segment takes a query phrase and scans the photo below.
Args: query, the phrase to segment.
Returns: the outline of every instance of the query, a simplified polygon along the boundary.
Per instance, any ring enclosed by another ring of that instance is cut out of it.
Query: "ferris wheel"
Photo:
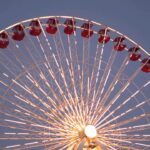
[[[0,150],[7,150],[69,150],[149,150],[150,148],[150,58],[150,54],[138,44],[125,35],[103,24],[77,17],[63,16],[46,16],[42,17],[34,18],[17,23],[6,28],[0,32]]]

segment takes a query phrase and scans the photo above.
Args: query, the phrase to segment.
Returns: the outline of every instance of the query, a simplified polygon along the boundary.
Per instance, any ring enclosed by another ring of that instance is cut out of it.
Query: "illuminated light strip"
[[[144,104],[145,103],[147,102],[145,101],[143,101],[143,102],[135,106],[136,107],[138,107]]]
[[[111,69],[109,69],[108,72],[107,77],[106,75],[105,81],[103,85],[103,87],[100,94],[101,96],[105,88],[105,86],[109,77]]]
[[[41,42],[39,38],[40,37],[37,37],[38,43],[39,41],[40,46],[45,58],[46,61],[49,65],[48,59],[46,55],[44,50],[46,49],[44,48],[43,47]],[[43,27],[41,26],[42,31],[43,29]],[[45,35],[43,31],[44,37]],[[41,24],[41,23],[40,22],[40,24]]]
[[[137,145],[148,147],[150,147],[150,145],[139,143],[134,143]]]
[[[136,94],[140,92],[140,91],[139,89],[137,93],[137,91],[132,95],[125,101],[122,103],[124,104],[122,104],[116,108],[116,110],[114,112],[119,109],[129,101],[131,100],[131,96],[132,98],[134,94],[135,97]],[[141,103],[135,106],[137,108],[143,104],[147,102],[148,101],[144,101],[144,103],[143,101],[141,105]],[[100,122],[99,124],[104,120],[108,118],[113,112],[111,113]],[[125,114],[128,113],[134,109],[130,109],[126,111]],[[110,105],[107,110],[110,110],[108,109],[112,106]],[[142,88],[144,87],[143,85]],[[148,85],[147,83],[146,85]],[[122,116],[122,115],[121,114],[121,116]]]
[[[102,101],[105,101],[103,102],[104,103],[107,99],[113,90],[118,81],[119,81],[119,79],[122,72],[125,69],[126,66],[129,63],[129,61],[127,61],[128,60],[128,58],[125,59],[125,61],[122,64],[121,66],[123,69],[120,69],[119,72],[117,74],[114,78],[110,86],[109,86],[109,90],[105,93],[104,97],[102,98]],[[124,65],[125,62],[127,63]],[[122,66],[123,64],[124,66]],[[127,62],[126,61],[127,61]],[[113,103],[112,103],[113,104]],[[104,105],[104,104],[103,105]]]
[[[128,81],[128,83],[123,87],[124,88],[120,90],[120,93],[119,91],[117,95],[116,93],[116,95],[112,100],[110,103],[110,105],[106,108],[102,114],[103,117],[107,111],[108,111],[112,104],[114,104],[119,97],[123,92],[130,84],[130,81]],[[101,123],[97,123],[97,126],[101,125],[99,124]],[[102,118],[102,117],[101,116],[101,118]]]
[[[56,58],[54,54],[53,55],[54,59],[57,66],[59,69],[59,65]]]
[[[39,89],[39,91],[41,91],[46,97],[47,95],[47,93],[43,90],[39,84],[33,77],[33,75],[32,77],[29,73],[30,77],[27,75],[26,76],[29,80],[32,84],[33,82],[33,85]],[[47,108],[50,106],[48,105],[44,102],[44,105],[45,103],[48,107]],[[43,73],[42,75],[44,76]]]
[[[48,127],[36,124],[30,124],[33,126],[45,128],[50,129],[52,128]]]
[[[0,79],[0,83],[7,87],[8,87],[8,85],[2,81]]]
[[[30,133],[16,133],[19,135],[30,135]]]
[[[143,125],[135,126],[124,128],[120,128],[113,130],[107,130],[107,132],[120,131],[126,130],[139,128],[144,127],[148,127],[146,126],[150,127],[150,124],[146,125]],[[148,134],[148,136],[149,136],[149,135]]]
[[[126,85],[121,91],[121,93],[125,91],[124,90],[130,85],[130,80]]]
[[[5,73],[3,73],[4,76],[8,78],[10,76]]]
[[[109,136],[111,136],[109,135],[116,136],[127,137],[129,135],[125,134],[118,134],[112,133],[114,134],[103,134]]]
[[[22,145],[13,145],[11,146],[4,147],[9,149],[10,148],[18,147]]]
[[[54,73],[50,69],[48,69],[50,73],[50,74],[55,82],[55,83],[57,86],[61,95],[63,95],[64,98],[66,99],[66,102],[67,102],[72,110],[74,112],[73,108],[71,106],[64,93],[63,93],[63,91],[59,85],[55,77],[54,77]],[[62,78],[63,78],[64,83],[66,87],[66,89],[68,91],[68,87],[67,87],[67,84],[65,79],[64,74],[61,73],[65,71],[62,70],[62,68],[59,67],[59,65],[58,65],[58,68],[59,68],[59,72],[60,72]],[[58,64],[54,54],[55,62],[56,62],[56,64]],[[72,96],[70,95],[72,100]],[[71,94],[68,92],[68,94]],[[73,101],[73,100],[72,101]]]
[[[148,124],[144,125],[134,126],[134,128],[142,127],[149,126],[150,126],[150,124]]]
[[[31,106],[36,108],[37,106],[29,101],[29,100],[23,97],[23,98],[19,96],[15,95],[15,97],[24,102],[30,105],[31,105]],[[32,94],[31,92],[30,94]]]
[[[29,90],[16,81],[17,80],[12,79],[12,83],[13,82],[16,84],[29,93],[30,93],[30,90]]]
[[[149,83],[150,85],[150,81],[149,81],[143,86],[146,87]]]
[[[142,135],[145,137],[150,137],[150,135]]]
[[[140,92],[140,90],[137,90],[130,98],[134,97],[136,94]]]
[[[119,118],[122,114],[119,115],[115,117],[111,120],[110,120],[107,122],[103,124],[96,129],[100,129],[98,128],[105,126],[111,122]],[[132,119],[131,118],[129,119],[127,119],[131,121],[131,120],[133,121],[132,122],[138,119],[145,117],[146,115],[150,115],[150,114],[141,114],[143,115],[133,117]],[[128,127],[131,128],[135,128],[135,126],[133,127]],[[125,113],[126,113],[126,112],[125,111]],[[118,122],[118,124],[119,124],[119,123]],[[126,123],[125,122],[125,124],[126,124]],[[114,124],[113,125],[114,127]],[[126,121],[127,121],[127,120],[126,120]]]
[[[19,100],[24,102],[28,104],[29,104],[29,102],[22,98],[16,95],[14,95],[14,97],[19,99]]]
[[[22,112],[20,110],[14,109],[14,111],[18,112]]]
[[[53,130],[55,128],[44,126],[36,124],[31,124],[31,126],[39,127],[51,130]],[[68,131],[66,130],[60,129],[60,127],[58,127],[57,130],[59,130]],[[50,135],[48,134],[54,135],[56,134],[50,133],[44,133],[46,134]]]
[[[4,121],[11,122],[19,124],[25,124],[27,123],[16,121],[12,120],[4,119]]]
[[[33,142],[29,143],[25,143],[24,145],[30,145],[40,143],[38,142]]]
[[[109,138],[109,137],[107,138],[115,141],[118,141],[126,143],[130,143],[130,144],[134,142],[124,140],[124,139],[113,138]]]
[[[3,133],[6,135],[16,135],[18,133]]]
[[[23,113],[29,116],[31,116],[31,114],[27,113]]]
[[[43,141],[41,142],[43,143],[48,141],[49,140],[45,140]]]

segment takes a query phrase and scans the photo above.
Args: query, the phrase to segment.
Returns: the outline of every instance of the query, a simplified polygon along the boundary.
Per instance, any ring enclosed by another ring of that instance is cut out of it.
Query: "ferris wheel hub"
[[[97,132],[95,126],[91,125],[87,125],[84,130],[85,135],[89,138],[95,138],[97,136]]]

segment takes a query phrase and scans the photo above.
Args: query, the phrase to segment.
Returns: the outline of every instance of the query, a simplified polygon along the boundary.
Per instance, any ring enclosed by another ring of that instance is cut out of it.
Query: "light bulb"
[[[85,135],[89,138],[95,138],[97,136],[97,132],[95,127],[92,125],[87,125],[84,130]]]

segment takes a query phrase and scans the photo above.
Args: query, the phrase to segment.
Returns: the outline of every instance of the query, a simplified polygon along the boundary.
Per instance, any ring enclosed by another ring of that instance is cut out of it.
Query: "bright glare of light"
[[[97,134],[96,128],[92,125],[87,125],[84,130],[85,135],[89,138],[95,138]]]

